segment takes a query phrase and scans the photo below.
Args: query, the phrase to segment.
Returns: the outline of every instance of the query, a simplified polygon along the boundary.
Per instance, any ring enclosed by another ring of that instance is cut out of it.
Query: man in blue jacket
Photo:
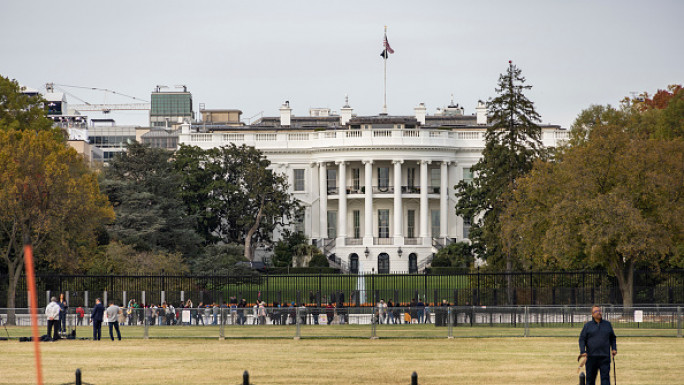
[[[592,320],[586,323],[583,328],[579,337],[580,357],[587,357],[586,364],[586,385],[594,385],[596,377],[599,371],[601,375],[601,385],[610,385],[610,368],[611,356],[617,355],[616,336],[610,322],[602,319],[602,311],[600,307],[596,305],[592,307]]]
[[[101,328],[105,309],[101,302],[100,298],[96,298],[96,304],[92,310],[91,317],[90,321],[93,323],[93,340],[101,340]]]

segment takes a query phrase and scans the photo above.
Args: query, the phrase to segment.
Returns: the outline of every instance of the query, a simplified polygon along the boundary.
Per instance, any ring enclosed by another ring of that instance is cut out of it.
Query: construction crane
[[[51,83],[47,83],[46,88],[47,92],[54,92],[55,87],[60,87],[59,90],[79,101],[84,104],[70,104],[70,108],[79,111],[99,111],[106,114],[112,111],[133,110],[150,110],[151,105],[148,101],[112,90],[102,88],[67,85]],[[90,103],[72,94],[61,88],[62,87],[84,89],[94,91],[99,91],[132,99],[143,102],[144,103],[112,104],[103,103],[99,104]]]

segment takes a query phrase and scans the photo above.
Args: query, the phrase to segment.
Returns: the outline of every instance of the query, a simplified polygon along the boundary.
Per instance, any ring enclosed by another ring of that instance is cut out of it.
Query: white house
[[[325,108],[311,109],[309,116],[294,116],[288,101],[280,109],[280,117],[264,117],[249,125],[222,124],[214,122],[186,124],[182,126],[179,143],[197,146],[206,149],[230,144],[253,146],[262,151],[271,162],[274,171],[288,175],[292,192],[305,208],[305,215],[293,225],[304,232],[336,265],[349,272],[418,272],[428,265],[434,252],[450,243],[467,239],[469,224],[455,214],[454,186],[461,180],[472,178],[470,169],[481,156],[487,124],[487,111],[484,103],[479,102],[474,115],[465,115],[462,107],[453,104],[429,116],[422,102],[411,116],[356,116],[347,102],[338,115]],[[554,125],[544,125],[542,138],[545,146],[552,146],[568,138],[568,131]]]

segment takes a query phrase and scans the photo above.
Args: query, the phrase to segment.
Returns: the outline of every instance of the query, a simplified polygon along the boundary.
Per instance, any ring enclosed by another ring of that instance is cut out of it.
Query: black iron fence
[[[419,299],[426,303],[438,304],[444,301],[459,306],[575,305],[606,304],[622,304],[622,296],[616,279],[601,271],[582,271],[578,272],[526,272],[504,273],[424,274],[380,274],[358,275],[328,274],[304,274],[290,275],[256,274],[248,276],[183,276],[167,275],[145,276],[81,275],[40,274],[36,277],[39,306],[46,306],[50,296],[60,293],[68,294],[68,302],[73,306],[91,306],[96,297],[106,296],[124,305],[131,299],[136,299],[138,303],[160,304],[164,301],[175,304],[190,300],[196,305],[202,302],[206,304],[230,302],[231,297],[253,304],[258,301],[281,304],[294,302],[320,306],[330,302],[347,306],[372,306],[382,299],[397,304],[407,304],[413,299]],[[634,304],[684,304],[684,270],[635,272],[633,298]],[[15,307],[28,307],[26,279],[21,276],[17,289]],[[7,307],[7,276],[0,275],[0,307]]]

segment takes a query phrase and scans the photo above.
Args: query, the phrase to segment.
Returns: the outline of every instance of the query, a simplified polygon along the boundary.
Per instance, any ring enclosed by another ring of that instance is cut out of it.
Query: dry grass
[[[438,339],[308,339],[296,340],[238,339],[222,341],[215,339],[125,339],[121,341],[63,341],[41,344],[45,384],[59,384],[73,381],[75,368],[81,368],[84,381],[97,385],[116,384],[241,384],[243,370],[250,371],[252,383],[260,385],[279,384],[409,384],[412,371],[418,371],[420,384],[577,384],[576,364],[577,346],[576,338],[553,338],[474,338]],[[620,353],[616,361],[620,384],[681,384],[684,377],[684,342],[676,338],[618,338]],[[0,384],[20,384],[35,383],[33,344],[2,340],[0,344]]]

